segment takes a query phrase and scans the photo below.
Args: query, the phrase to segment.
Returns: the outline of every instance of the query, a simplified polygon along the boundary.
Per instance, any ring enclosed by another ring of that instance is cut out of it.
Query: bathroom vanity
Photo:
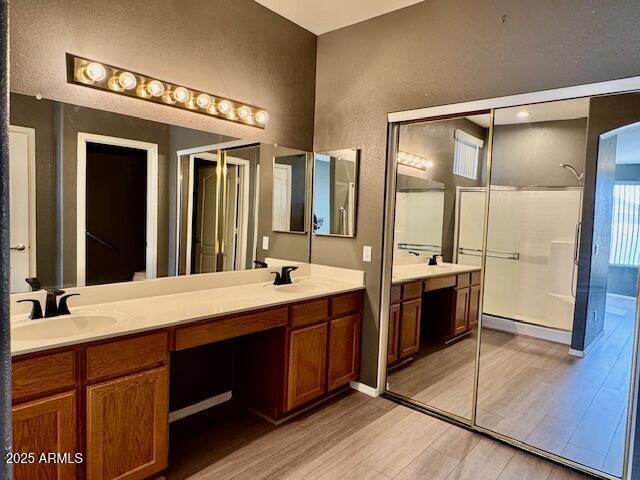
[[[394,266],[391,294],[387,352],[388,364],[392,364],[409,357],[420,350],[421,338],[427,337],[432,341],[446,344],[454,341],[472,331],[477,322],[480,299],[480,267],[454,264],[445,264],[433,266],[422,264],[408,264]]]
[[[168,460],[169,374],[171,353],[233,339],[233,397],[238,403],[266,418],[279,422],[315,403],[327,398],[358,377],[363,292],[361,283],[321,280],[312,276],[280,288],[264,282],[84,306],[74,311],[76,316],[112,313],[122,319],[111,330],[85,337],[14,341],[13,374],[13,406],[14,452],[66,452],[72,457],[77,452],[84,456],[83,463],[40,463],[15,465],[15,479],[52,478],[64,480],[72,478],[109,479],[145,478],[166,468]],[[216,371],[215,365],[192,365],[193,369]],[[245,274],[253,278],[269,272],[252,271]],[[31,321],[56,323],[64,318]]]

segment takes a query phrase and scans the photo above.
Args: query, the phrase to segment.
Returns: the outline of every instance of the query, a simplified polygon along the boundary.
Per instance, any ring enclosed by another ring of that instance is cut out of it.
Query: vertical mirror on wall
[[[640,241],[640,94],[632,94],[561,101],[495,110],[481,339],[476,414],[476,425],[612,476],[622,476],[634,339],[636,335],[636,296]],[[468,195],[483,195],[485,189],[469,189]]]
[[[487,146],[491,116],[487,112],[442,120],[402,125],[399,132],[391,298],[389,323],[387,387],[388,391],[434,409],[468,420],[472,414],[478,312],[480,297],[480,272],[485,204]]]
[[[355,237],[358,179],[358,150],[353,148],[314,153],[313,212],[313,233],[317,235],[325,235],[349,237]]]
[[[272,214],[272,226],[274,232],[305,233],[307,229],[306,219],[307,215],[306,209],[307,185],[307,165],[308,161],[306,152],[288,152],[274,157],[273,162],[273,180],[272,189],[273,193]]]

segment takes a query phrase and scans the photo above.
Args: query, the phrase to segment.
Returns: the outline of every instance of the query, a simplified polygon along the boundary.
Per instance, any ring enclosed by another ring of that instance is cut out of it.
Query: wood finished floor
[[[479,383],[477,424],[616,476],[621,476],[634,318],[634,299],[609,296],[604,335],[598,339],[585,358],[581,359],[568,355],[566,346],[490,330],[483,331]],[[408,366],[393,371],[389,378],[389,389],[422,402],[464,417],[470,417],[474,360],[475,338],[468,338],[434,354],[420,358]]]
[[[371,398],[353,390],[329,403],[277,427],[237,407],[231,402],[172,424],[171,435],[170,468],[166,474],[168,480],[224,479],[385,480],[393,479],[466,480],[576,480],[586,477],[471,432],[381,398]]]

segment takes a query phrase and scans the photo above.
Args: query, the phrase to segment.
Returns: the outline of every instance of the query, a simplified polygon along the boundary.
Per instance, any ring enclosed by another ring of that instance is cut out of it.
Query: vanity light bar
[[[427,170],[433,168],[434,164],[432,160],[429,160],[422,156],[402,151],[399,151],[397,155],[397,162],[400,164],[422,170]]]
[[[76,84],[169,106],[191,111],[234,122],[259,128],[264,128],[269,119],[268,113],[265,109],[186,87],[177,85],[127,70],[67,53],[67,82]]]

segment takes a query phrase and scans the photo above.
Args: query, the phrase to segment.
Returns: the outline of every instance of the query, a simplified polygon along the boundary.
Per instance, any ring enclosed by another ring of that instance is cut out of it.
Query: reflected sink
[[[327,292],[329,289],[322,285],[311,283],[293,283],[293,284],[277,286],[275,290],[279,292],[288,293],[313,294]]]
[[[11,338],[15,341],[43,340],[56,338],[71,337],[92,333],[96,333],[110,328],[117,324],[119,320],[117,317],[106,314],[75,314],[65,316],[55,317],[50,319],[32,320],[11,329]]]

